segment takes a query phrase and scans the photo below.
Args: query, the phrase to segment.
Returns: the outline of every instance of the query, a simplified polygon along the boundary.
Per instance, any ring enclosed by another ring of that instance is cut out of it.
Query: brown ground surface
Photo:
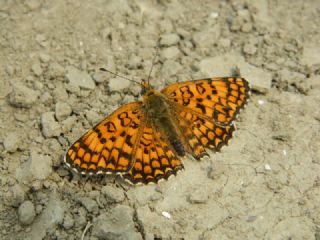
[[[17,1],[1,0],[0,5],[0,225],[0,239],[82,239],[132,239],[320,239],[320,59],[320,3],[314,0],[196,1],[162,0],[158,1],[96,0],[88,1],[64,0],[50,1]],[[131,83],[97,71],[102,66],[139,80],[147,77],[159,35],[163,40],[152,76],[152,83],[159,89],[170,83],[192,79],[229,75],[231,69],[237,66],[253,87],[252,98],[237,123],[238,129],[229,146],[199,162],[188,157],[184,159],[185,169],[181,174],[157,185],[131,187],[114,177],[82,178],[66,169],[61,160],[68,146],[88,129],[116,108],[139,97],[139,87]]]

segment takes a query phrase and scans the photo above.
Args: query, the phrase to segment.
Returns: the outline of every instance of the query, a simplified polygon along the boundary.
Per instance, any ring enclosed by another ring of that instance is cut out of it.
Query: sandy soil
[[[194,1],[161,0],[157,1],[98,0],[86,1],[67,0],[48,1],[44,0],[17,1],[1,0],[0,5],[0,229],[0,239],[145,239],[320,239],[320,65],[320,3],[314,0]],[[252,85],[253,91],[251,100],[237,122],[238,129],[230,144],[217,153],[199,162],[188,157],[184,159],[185,169],[181,174],[157,185],[131,187],[113,176],[86,178],[70,172],[61,161],[67,147],[102,118],[121,105],[139,98],[139,87],[127,81],[97,71],[101,66],[138,80],[148,76],[158,37],[162,37],[159,55],[152,74],[152,84],[159,89],[170,83],[192,79],[230,75],[231,69],[237,66]]]

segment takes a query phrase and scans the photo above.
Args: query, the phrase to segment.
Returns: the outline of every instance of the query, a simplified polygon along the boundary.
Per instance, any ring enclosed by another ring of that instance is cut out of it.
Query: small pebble
[[[161,75],[164,77],[170,77],[174,75],[175,75],[182,70],[182,67],[180,63],[176,61],[170,60],[166,60],[163,64],[161,70]]]
[[[124,88],[125,89],[130,87],[131,82],[125,79],[121,78],[117,78],[119,77],[115,78],[111,78],[109,81],[109,84],[108,84],[110,91],[115,91],[122,92]]]
[[[16,84],[14,85],[13,86],[13,91],[10,93],[9,98],[9,102],[11,105],[15,107],[28,108],[32,107],[35,103],[39,95],[37,91],[31,89],[20,84]]]
[[[49,75],[52,78],[63,77],[65,75],[65,71],[64,67],[60,65],[60,64],[56,62],[52,62],[52,64],[51,62],[48,69]]]
[[[219,40],[219,45],[224,48],[230,48],[231,44],[231,40],[227,38],[223,38]]]
[[[50,61],[50,56],[44,53],[40,53],[39,56],[41,62],[46,63]]]
[[[254,55],[257,51],[257,47],[253,46],[255,45],[249,44],[245,44],[243,48],[244,53],[245,53],[249,55]]]
[[[6,71],[9,76],[12,76],[14,73],[14,69],[11,65],[7,65],[6,67]]]
[[[180,54],[180,50],[175,46],[173,46],[166,48],[163,50],[162,50],[161,54],[162,58],[167,59],[176,59],[178,58]]]
[[[15,152],[18,148],[20,144],[20,140],[19,136],[17,132],[9,132],[5,138],[3,143],[4,147],[7,152]]]
[[[74,223],[74,219],[71,214],[66,214],[64,217],[63,223],[63,227],[67,230],[73,227]]]
[[[68,66],[70,67],[67,67],[67,74],[66,76],[68,80],[71,85],[79,87],[83,89],[89,90],[93,90],[95,87],[95,83],[91,77],[87,72],[83,71],[80,70],[72,66]]]
[[[241,28],[241,31],[245,33],[249,33],[252,29],[253,27],[251,23],[249,22],[245,23],[244,23]]]
[[[72,109],[69,104],[68,104],[64,102],[57,102],[55,106],[55,115],[58,121],[60,121],[64,120],[71,115],[72,111]]]
[[[37,152],[32,151],[30,155],[30,157],[26,165],[26,166],[25,170],[36,180],[43,180],[45,179],[51,174],[52,170],[52,160],[50,156],[37,153]]]
[[[32,202],[30,201],[25,201],[19,206],[18,211],[19,220],[22,225],[28,225],[32,223],[36,215],[35,210],[35,208]]]
[[[192,192],[189,196],[189,202],[192,203],[205,203],[207,202],[209,197],[207,192],[203,189],[200,189],[200,188],[193,191]]]
[[[113,203],[118,203],[124,201],[125,197],[125,196],[122,190],[121,189],[109,186],[103,186],[101,190],[102,193],[105,197],[108,202]]]
[[[105,78],[100,75],[102,74],[98,73],[94,73],[92,76],[93,80],[97,83],[101,83],[105,81]]]
[[[19,184],[15,184],[10,190],[12,194],[9,204],[12,206],[16,207],[20,205],[25,199],[25,193],[22,188]]]
[[[265,167],[265,170],[271,171],[271,166],[269,164],[265,164],[264,169]]]
[[[210,17],[215,19],[218,18],[219,14],[218,12],[212,12],[210,15]]]
[[[56,137],[60,135],[61,133],[61,128],[59,124],[56,121],[54,117],[54,112],[46,112],[41,115],[41,123],[42,131],[43,135],[47,138],[52,137]]]
[[[36,64],[33,64],[31,68],[32,68],[32,70],[36,76],[40,76],[41,75],[43,71],[39,63],[34,63]]]
[[[161,37],[160,44],[162,46],[166,46],[166,47],[170,46],[175,45],[180,41],[180,39],[179,35],[178,35],[174,33],[169,33],[171,34],[167,34]]]
[[[112,208],[110,212],[106,213],[103,213],[97,218],[92,230],[92,235],[100,239],[107,239],[106,237],[109,236],[108,239],[124,239],[142,240],[141,234],[138,233],[135,228],[135,224],[133,218],[134,213],[133,209],[128,206],[122,205],[117,205],[116,207]],[[118,237],[111,237],[116,236]]]
[[[169,219],[171,219],[171,214],[165,211],[163,211],[162,214],[163,216]]]
[[[173,25],[170,19],[166,18],[163,19],[165,20],[163,20],[159,23],[160,31],[163,32],[167,32],[167,33],[172,31],[173,29]]]
[[[129,69],[137,69],[141,67],[142,65],[142,61],[141,57],[138,56],[134,54],[131,54],[128,61],[127,65]]]
[[[79,199],[80,203],[85,207],[88,212],[93,213],[98,213],[99,208],[97,203],[96,201],[92,199],[87,197],[84,197]]]

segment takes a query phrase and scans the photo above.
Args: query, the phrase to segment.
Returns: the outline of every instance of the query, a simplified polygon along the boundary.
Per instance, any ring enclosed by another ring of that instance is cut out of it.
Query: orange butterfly
[[[248,99],[250,92],[249,84],[245,79],[238,77],[226,77],[224,78],[213,78],[189,81],[172,84],[160,91],[155,90],[145,81],[141,82],[143,93],[143,101],[133,102],[122,106],[104,119],[74,143],[68,150],[64,160],[68,166],[83,174],[99,174],[104,173],[108,174],[115,173],[120,174],[132,183],[144,183],[157,182],[161,179],[166,179],[184,168],[180,158],[190,153],[195,159],[199,159],[207,154],[205,148],[217,151],[229,141],[235,128],[233,121]]]

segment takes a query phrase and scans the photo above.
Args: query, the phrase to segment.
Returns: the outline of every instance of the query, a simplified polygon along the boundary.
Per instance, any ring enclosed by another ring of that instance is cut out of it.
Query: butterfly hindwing
[[[134,151],[134,147],[136,143],[141,120],[141,102],[134,102],[123,106],[118,109],[109,116],[103,120],[74,143],[67,152],[65,158],[65,162],[71,167],[82,173],[100,173],[104,172],[109,173],[119,173],[128,171],[132,167],[134,159],[132,155]]]
[[[198,140],[198,144],[205,148],[209,148],[215,151],[219,151],[222,146],[228,143],[229,140],[232,136],[233,131],[235,130],[235,126],[233,124],[225,126],[220,126],[214,123],[214,121],[210,121],[198,115],[192,113],[187,110],[185,111],[182,109],[177,109],[181,118],[189,122],[189,127],[193,134],[193,138]],[[196,159],[200,159],[197,156]]]
[[[128,173],[123,175],[125,179],[126,179],[133,183],[144,183],[157,182],[161,179],[167,179],[170,175],[175,174],[181,169],[183,168],[181,161],[166,141],[162,137],[159,131],[158,131],[153,128],[148,124],[143,127],[140,140],[137,146],[137,149],[135,155],[135,162],[132,168]]]

